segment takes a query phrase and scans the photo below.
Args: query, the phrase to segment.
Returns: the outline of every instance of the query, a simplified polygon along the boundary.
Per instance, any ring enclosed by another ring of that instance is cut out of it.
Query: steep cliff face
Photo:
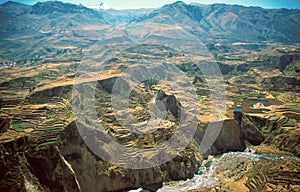
[[[136,187],[140,187],[150,185],[161,185],[163,179],[161,175],[161,171],[157,168],[153,168],[145,170],[133,170],[117,167],[106,162],[101,159],[95,155],[89,149],[85,144],[80,135],[78,131],[75,122],[67,127],[61,136],[61,150],[62,154],[66,159],[72,166],[78,178],[82,191],[116,191],[124,189],[128,189]]]
[[[273,57],[269,58],[269,62],[273,65],[277,67],[278,69],[282,71],[285,70],[286,67],[293,62],[293,61],[298,60],[300,59],[300,55],[294,54],[296,55],[287,55],[285,54],[279,57]]]
[[[254,145],[258,145],[262,143],[263,142],[265,138],[264,137],[260,131],[259,128],[263,127],[266,123],[266,121],[262,118],[257,117],[253,116],[248,116],[241,112],[235,111],[234,114],[235,118],[239,123],[241,127],[241,130],[243,138],[249,142]]]
[[[233,119],[228,119],[230,120],[225,120],[223,123],[222,128],[213,146],[217,151],[217,153],[223,153],[231,151],[243,151],[246,147],[245,142],[243,139],[241,127],[238,123],[238,122]],[[213,124],[217,124],[217,121],[216,123]]]
[[[239,113],[235,115],[235,119],[228,119],[223,121],[217,122],[211,122],[211,126],[216,129],[218,126],[222,126],[218,135],[215,141],[208,151],[206,155],[213,155],[220,154],[232,151],[244,151],[246,148],[246,141],[254,145],[258,145],[262,143],[265,139],[261,132],[256,124],[256,120],[249,120],[243,113]],[[197,134],[196,137],[200,137]],[[206,127],[203,128],[206,129]]]
[[[143,169],[127,169],[115,166],[104,161],[95,155],[89,149],[85,144],[77,130],[75,122],[74,122],[68,126],[62,134],[60,142],[61,153],[72,166],[77,176],[82,191],[116,191],[141,187],[146,188],[159,188],[164,180],[176,180],[190,178],[197,172],[201,161],[200,156],[197,156],[197,149],[195,144],[191,144],[187,149],[187,150],[181,153],[171,161],[158,167]]]
[[[0,191],[98,191],[119,191],[141,187],[151,189],[156,189],[161,187],[163,181],[170,180],[177,180],[191,178],[198,170],[202,158],[196,152],[197,148],[195,144],[191,144],[186,151],[181,153],[171,161],[158,167],[134,170],[117,167],[104,161],[93,154],[85,144],[78,132],[75,123],[71,123],[65,130],[61,132],[58,142],[50,143],[36,144],[34,140],[26,136],[0,145],[1,150],[0,155],[0,176],[1,180],[0,185]]]
[[[0,145],[1,150],[0,155],[1,160],[0,167],[0,176],[1,180],[0,185],[0,191],[71,191],[81,191],[75,175],[72,169],[61,155],[56,146],[51,144],[47,145],[31,145],[35,143],[27,137],[21,137],[17,139]]]
[[[262,143],[269,145],[274,146],[282,150],[287,151],[299,157],[300,155],[299,137],[300,135],[299,127],[296,123],[294,124],[290,122],[295,122],[298,117],[297,113],[287,112],[280,114],[271,113],[269,114],[257,114],[245,113],[236,111],[234,114],[235,118],[241,126],[243,135],[243,139],[248,141],[254,145],[258,145]]]
[[[300,82],[299,78],[295,77],[281,76],[277,76],[273,77],[269,80],[271,84],[271,90],[280,91],[294,91],[292,90],[298,91],[299,89]]]

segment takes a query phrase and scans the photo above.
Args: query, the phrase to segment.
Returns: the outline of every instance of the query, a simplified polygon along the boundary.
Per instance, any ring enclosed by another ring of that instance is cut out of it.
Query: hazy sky
[[[80,3],[86,6],[98,6],[102,2],[107,6],[105,7],[110,7],[119,9],[146,8],[155,8],[163,6],[165,4],[176,2],[176,0],[60,0],[64,2],[69,2],[78,4]],[[184,2],[189,3],[194,2],[204,4],[222,3],[229,4],[238,4],[248,6],[258,6],[266,8],[296,8],[300,9],[300,0],[183,0]],[[47,1],[45,0],[14,0],[14,1],[32,5],[39,1]],[[0,0],[0,4],[5,2],[8,0]]]

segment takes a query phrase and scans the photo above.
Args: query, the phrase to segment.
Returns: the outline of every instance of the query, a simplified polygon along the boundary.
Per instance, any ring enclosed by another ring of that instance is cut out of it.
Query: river
[[[216,186],[219,180],[220,179],[216,177],[215,170],[219,163],[223,158],[227,158],[229,157],[234,158],[241,157],[256,161],[265,160],[272,161],[276,161],[286,159],[288,159],[300,162],[300,159],[296,157],[284,155],[264,154],[259,154],[254,151],[247,148],[244,152],[231,152],[223,154],[219,156],[214,157],[203,166],[200,167],[198,173],[194,175],[194,177],[190,179],[179,181],[175,181],[164,183],[163,187],[156,192],[185,192],[189,190],[204,188],[210,188]],[[136,190],[132,190],[129,192],[138,192],[143,190],[141,188]]]

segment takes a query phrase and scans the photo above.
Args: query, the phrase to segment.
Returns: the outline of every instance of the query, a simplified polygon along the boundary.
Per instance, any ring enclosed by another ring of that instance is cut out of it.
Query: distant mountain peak
[[[34,5],[59,5],[66,6],[64,5],[79,6],[84,7],[84,6],[80,4],[78,5],[67,2],[57,1],[45,1],[43,2],[38,2]]]
[[[8,13],[10,13],[14,15],[21,15],[26,13],[30,11],[31,10],[31,6],[29,5],[24,4],[12,1],[8,1],[0,5],[1,12],[2,11]]]
[[[12,1],[8,1],[6,2],[5,2],[2,4],[0,6],[4,6],[18,4],[22,4],[17,2]]]
[[[55,12],[64,13],[78,13],[84,11],[92,11],[92,10],[80,4],[78,5],[69,3],[65,3],[60,1],[48,1],[44,2],[39,2],[34,5],[33,5],[31,13],[39,15],[47,14]]]
[[[187,4],[181,1],[166,5],[154,11],[148,15],[139,18],[134,22],[145,24],[166,24],[172,26],[179,25],[189,32],[201,38],[208,37],[212,39],[216,38],[233,41],[267,41],[290,42],[300,42],[300,32],[299,28],[300,22],[299,18],[300,14],[299,10],[277,9],[269,10],[258,7],[248,7],[239,5],[217,4],[208,5]]]
[[[185,5],[187,4],[182,1],[177,1],[171,4],[172,5]]]
[[[0,6],[3,7],[18,6],[26,6],[30,7],[31,6],[27,5],[17,2],[12,1],[9,1],[5,2],[2,4]]]
[[[176,2],[169,4],[164,5],[162,8],[163,10],[163,8],[172,7],[179,7],[177,8],[182,7],[184,7],[188,5],[182,1],[176,1]]]
[[[182,13],[182,14],[187,16],[193,20],[198,21],[202,18],[202,12],[199,7],[188,4],[185,3],[181,1],[174,2],[176,3],[166,5],[161,8],[162,12],[169,14],[171,16],[173,16],[175,12],[176,13]]]

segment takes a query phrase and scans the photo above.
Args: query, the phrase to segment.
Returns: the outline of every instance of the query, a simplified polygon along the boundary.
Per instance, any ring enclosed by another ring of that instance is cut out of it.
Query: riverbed
[[[217,185],[220,179],[216,176],[216,169],[221,166],[229,159],[237,159],[241,158],[250,160],[255,162],[256,161],[266,160],[269,161],[278,161],[282,160],[287,159],[295,161],[300,162],[300,159],[297,157],[285,155],[265,154],[259,154],[254,151],[247,148],[244,152],[231,152],[223,154],[224,155],[214,157],[203,166],[200,167],[198,173],[192,179],[188,179],[184,181],[175,181],[164,183],[163,187],[158,190],[158,192],[183,192],[195,189],[205,188],[209,188],[213,187]],[[234,162],[231,163],[234,164]]]

